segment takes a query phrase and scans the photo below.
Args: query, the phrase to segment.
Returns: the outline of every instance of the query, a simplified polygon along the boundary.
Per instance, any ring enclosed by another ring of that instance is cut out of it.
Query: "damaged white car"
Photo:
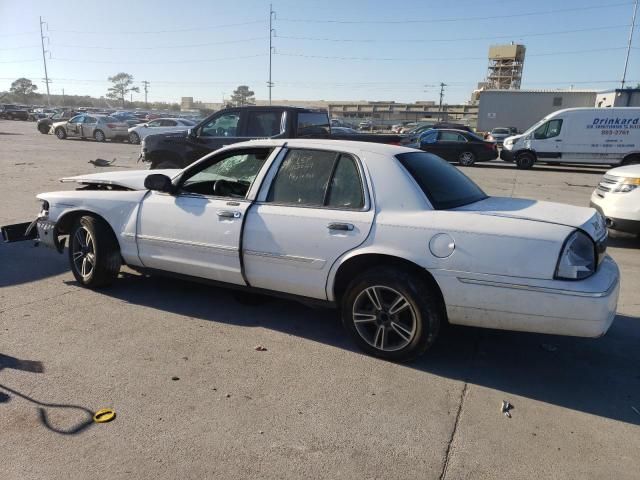
[[[268,293],[321,302],[340,308],[344,324],[359,346],[372,355],[399,361],[415,358],[433,344],[443,323],[578,336],[596,337],[605,334],[615,317],[619,288],[619,269],[606,252],[607,231],[602,216],[592,209],[523,199],[490,197],[460,171],[432,154],[402,147],[332,140],[260,140],[226,146],[182,170],[99,173],[63,179],[81,184],[77,190],[39,194],[43,210],[25,234],[28,223],[2,227],[6,241],[34,238],[62,253],[67,237],[70,267],[79,284],[94,289],[115,281],[122,264],[142,272],[174,275],[260,293]]]

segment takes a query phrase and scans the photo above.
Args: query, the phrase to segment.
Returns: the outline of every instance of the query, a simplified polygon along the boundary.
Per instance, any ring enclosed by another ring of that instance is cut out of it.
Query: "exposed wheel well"
[[[516,158],[523,155],[528,155],[533,156],[536,160],[537,158],[537,156],[535,152],[531,150],[527,149],[523,149],[525,150],[521,150],[517,151],[514,155],[514,158]]]
[[[101,216],[92,211],[80,210],[65,213],[56,223],[56,231],[58,235],[68,235],[73,225],[78,218],[85,215],[89,215],[97,218],[104,222],[109,229],[119,247],[120,246],[118,238],[110,224]]]
[[[439,296],[446,318],[446,307],[442,293],[440,288],[436,281],[429,271],[410,261],[402,258],[383,254],[362,254],[349,259],[340,266],[335,276],[333,288],[335,302],[340,303],[341,299],[345,292],[348,285],[355,276],[367,270],[377,267],[390,267],[410,272],[421,277],[433,290]]]

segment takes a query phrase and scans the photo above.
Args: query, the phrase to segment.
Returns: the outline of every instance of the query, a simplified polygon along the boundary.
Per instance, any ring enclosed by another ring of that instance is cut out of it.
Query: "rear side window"
[[[364,197],[361,179],[354,159],[349,155],[317,150],[291,150],[281,165],[268,194],[267,201],[281,204],[335,208],[358,209],[364,207]]]
[[[325,135],[329,133],[329,121],[327,113],[315,112],[306,112],[304,113],[298,113],[297,137],[300,137],[312,135]]]
[[[247,128],[247,136],[254,137],[271,137],[279,134],[281,130],[281,120],[282,114],[279,112],[261,112],[257,111],[248,113]]]
[[[454,166],[434,155],[424,152],[412,152],[397,155],[396,157],[412,176],[423,191],[435,209],[439,210],[455,208],[487,198],[486,194],[471,180]]]

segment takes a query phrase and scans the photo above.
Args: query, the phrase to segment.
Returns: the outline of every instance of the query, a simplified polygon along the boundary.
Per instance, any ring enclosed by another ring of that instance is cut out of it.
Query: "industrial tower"
[[[489,62],[485,89],[520,89],[526,49],[524,45],[512,43],[511,44],[490,46],[488,58]]]

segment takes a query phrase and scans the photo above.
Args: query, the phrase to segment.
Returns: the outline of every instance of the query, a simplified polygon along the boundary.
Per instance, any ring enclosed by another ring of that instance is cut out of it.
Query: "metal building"
[[[580,107],[595,107],[598,91],[594,90],[486,90],[480,92],[478,110],[477,130],[483,132],[489,131],[497,127],[515,127],[520,131],[524,131],[536,122],[552,112],[562,109]]]
[[[489,60],[486,82],[486,88],[503,90],[508,89],[520,89],[526,49],[524,45],[511,43],[507,45],[490,45],[488,58]]]

